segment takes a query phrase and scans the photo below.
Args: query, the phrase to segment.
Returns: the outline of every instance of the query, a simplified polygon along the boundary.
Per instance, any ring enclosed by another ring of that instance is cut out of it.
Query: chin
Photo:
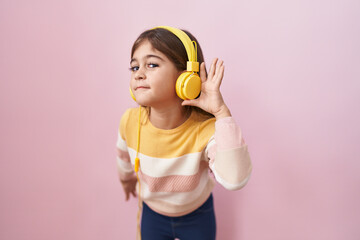
[[[137,100],[136,101],[139,105],[147,107],[151,105],[151,102],[144,99],[138,98],[140,99],[136,98]]]

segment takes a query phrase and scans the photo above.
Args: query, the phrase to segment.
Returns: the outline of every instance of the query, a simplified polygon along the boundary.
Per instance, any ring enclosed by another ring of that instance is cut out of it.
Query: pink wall
[[[0,239],[12,240],[29,239],[39,240],[82,239],[87,240],[110,239],[134,239],[137,207],[135,200],[125,202],[121,187],[117,180],[115,160],[115,146],[117,126],[121,115],[126,108],[134,105],[128,94],[130,45],[143,30],[158,25],[169,25],[188,29],[196,35],[203,48],[208,64],[216,55],[225,60],[226,70],[222,88],[226,100],[242,129],[251,153],[254,167],[252,178],[245,188],[237,192],[228,192],[218,185],[214,191],[218,226],[218,239],[267,240],[293,240],[314,239],[321,240],[360,239],[360,178],[359,129],[360,77],[360,2],[356,0],[279,1],[187,1],[175,7],[172,1],[58,1],[18,1],[2,0],[0,4],[0,178]]]

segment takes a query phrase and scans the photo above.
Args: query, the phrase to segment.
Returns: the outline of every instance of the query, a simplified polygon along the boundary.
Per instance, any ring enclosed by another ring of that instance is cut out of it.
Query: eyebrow
[[[164,61],[164,59],[156,55],[148,54],[150,55],[147,55],[143,58],[145,59],[152,58],[153,57],[158,59],[162,61]],[[132,58],[130,62],[130,64],[135,61],[137,61],[137,59],[136,58]]]

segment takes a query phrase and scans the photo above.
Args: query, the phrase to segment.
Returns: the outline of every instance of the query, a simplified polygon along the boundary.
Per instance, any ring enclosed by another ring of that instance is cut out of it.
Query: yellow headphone
[[[182,73],[178,78],[175,86],[177,95],[184,100],[190,99],[194,99],[199,96],[201,89],[201,80],[197,72],[199,72],[199,63],[197,60],[197,47],[196,42],[191,40],[189,36],[186,33],[179,29],[167,26],[159,26],[152,29],[161,28],[165,29],[171,32],[179,38],[183,44],[186,50],[188,56],[187,67],[186,72]],[[136,101],[136,99],[130,87],[130,93],[133,99]]]

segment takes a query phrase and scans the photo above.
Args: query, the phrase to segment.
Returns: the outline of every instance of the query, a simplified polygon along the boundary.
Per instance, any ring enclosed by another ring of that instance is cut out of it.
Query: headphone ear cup
[[[194,99],[199,96],[201,89],[201,80],[197,73],[191,72],[183,72],[178,78],[176,84],[176,92],[179,97],[184,100]]]
[[[129,91],[131,96],[134,101],[136,101],[136,99],[131,89],[131,87],[129,87]]]
[[[178,96],[179,97],[184,100],[186,99],[184,95],[182,93],[182,87],[185,80],[189,75],[189,72],[185,72],[181,74],[178,78],[176,82],[176,92]]]

